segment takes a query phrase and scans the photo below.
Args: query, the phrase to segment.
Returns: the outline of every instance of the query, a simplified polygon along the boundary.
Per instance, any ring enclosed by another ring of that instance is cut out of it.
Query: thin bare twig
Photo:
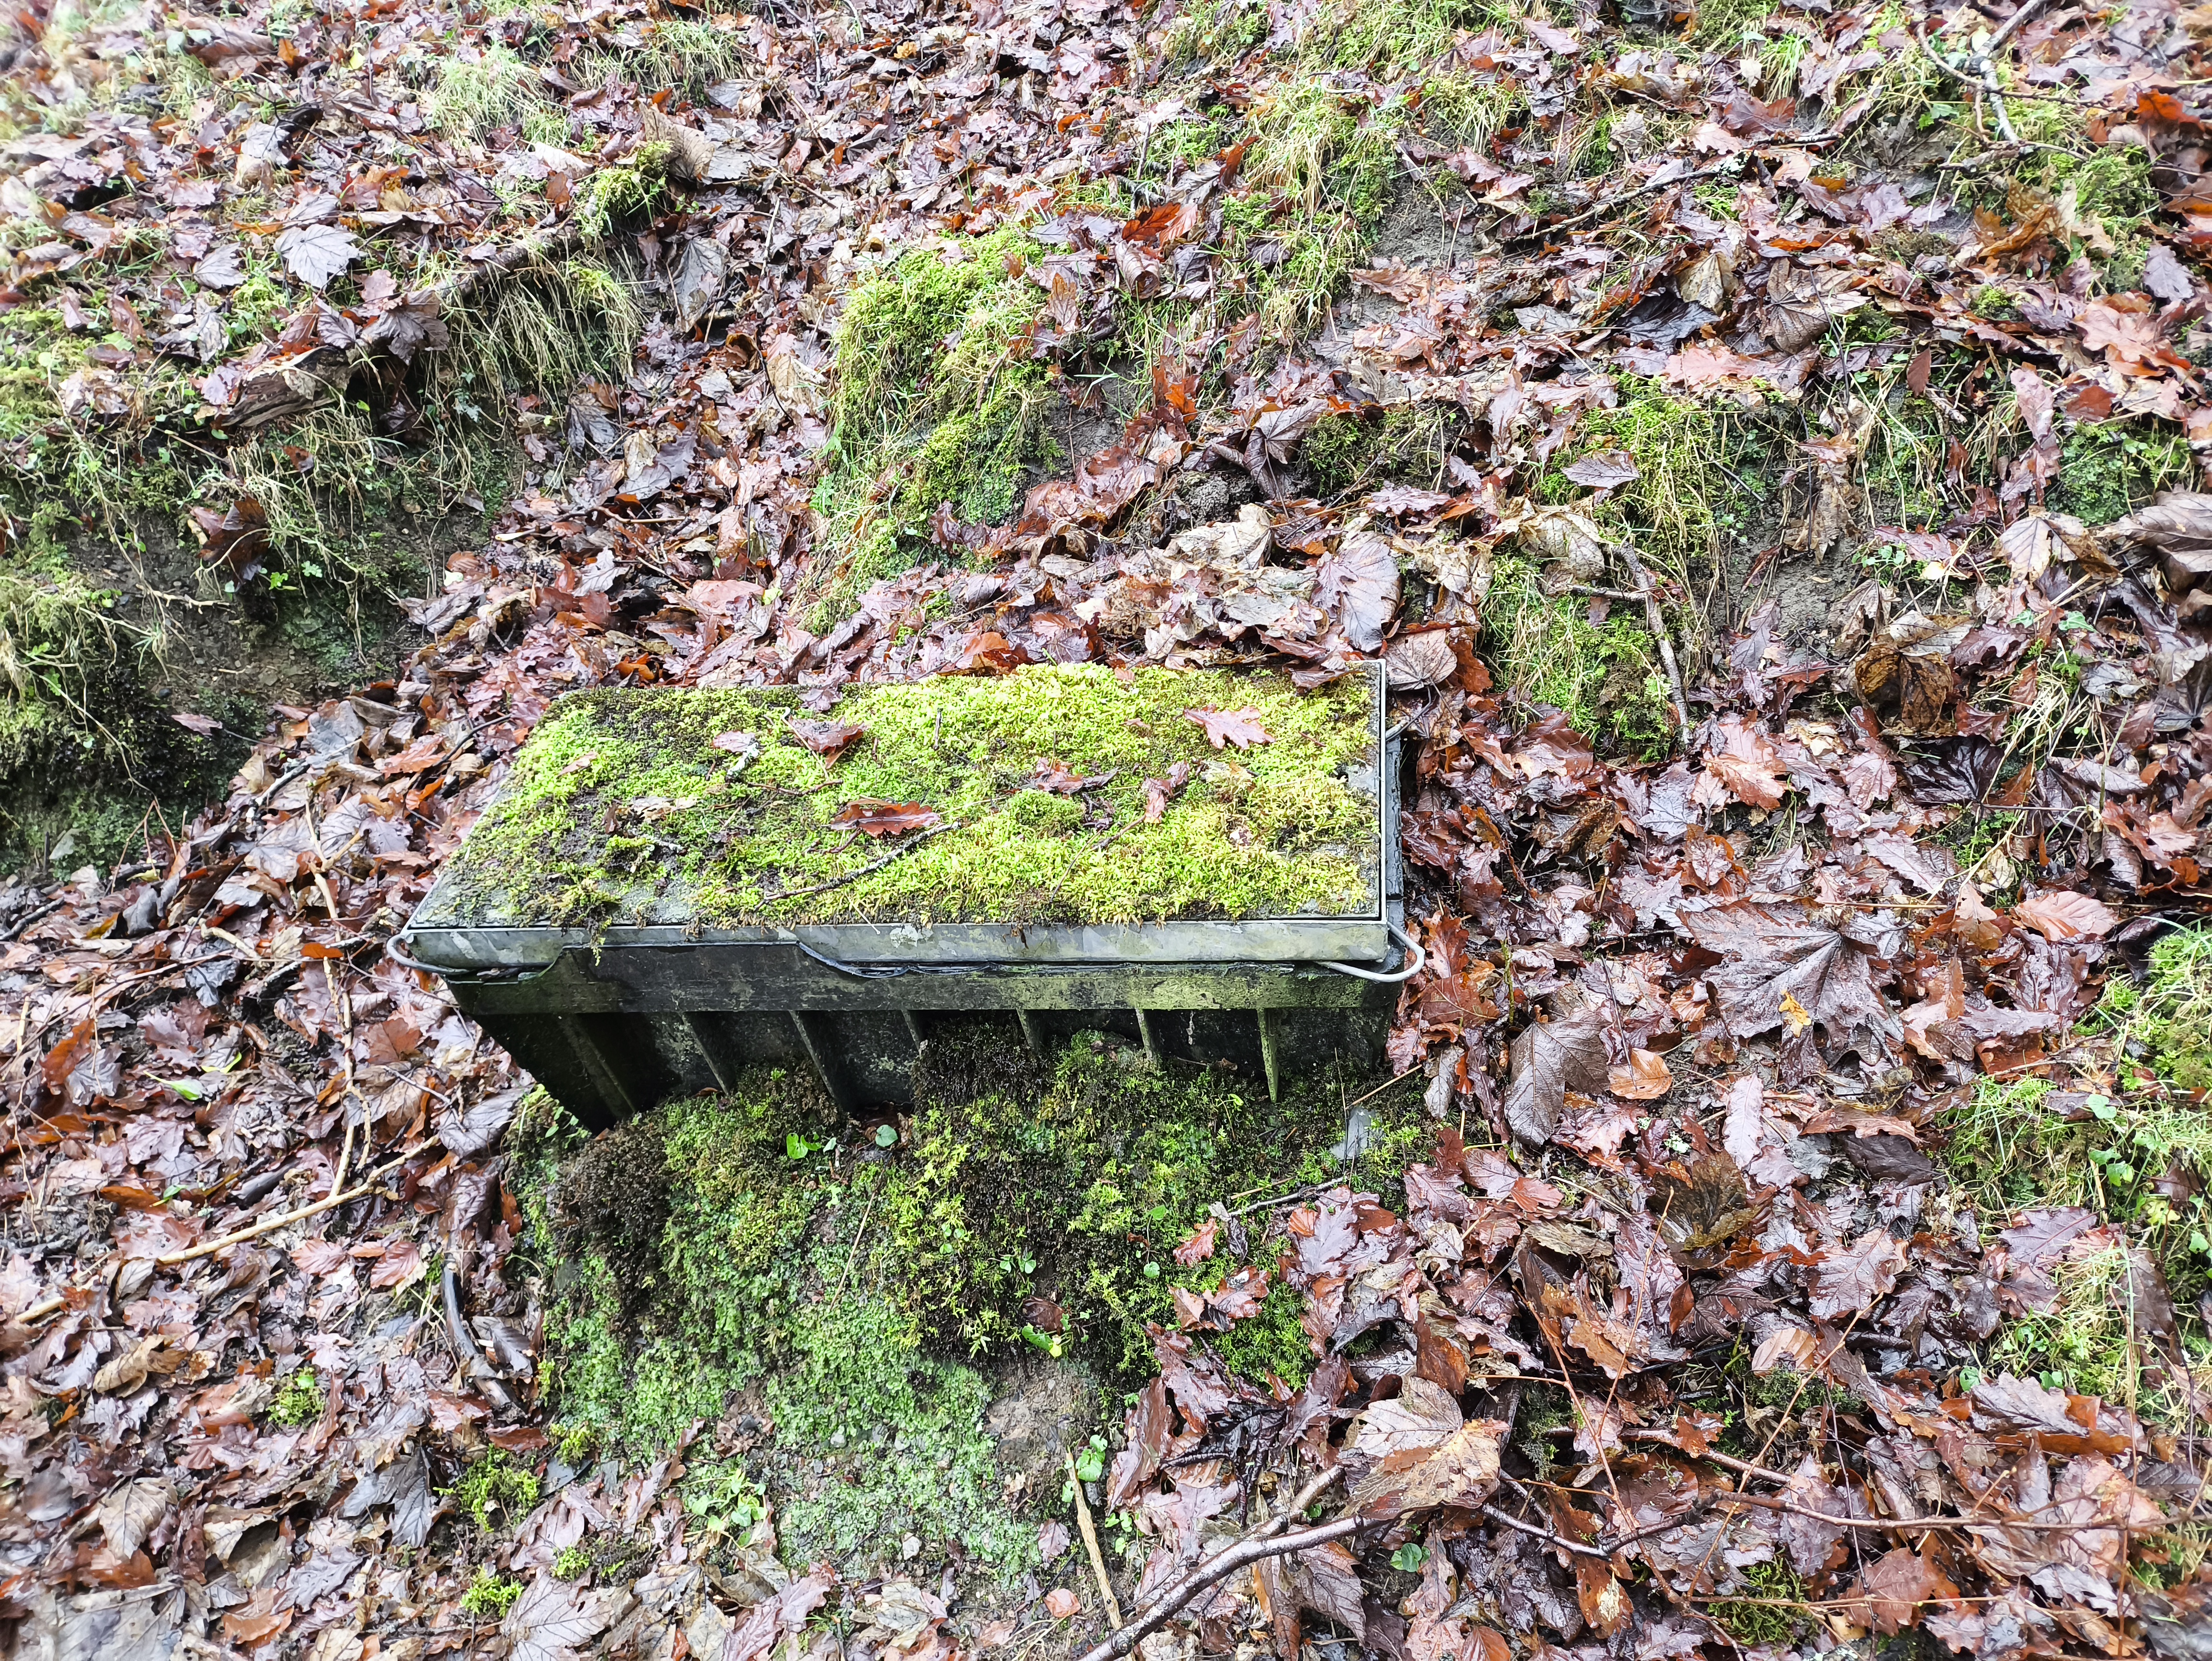
[[[826,891],[871,873],[902,857],[930,838],[945,831],[961,827],[965,821],[947,821],[938,825],[930,827],[903,841],[890,853],[849,873],[820,884],[763,895],[762,904],[768,904]]]
[[[1655,639],[1668,679],[1686,756],[1692,745],[1692,729],[1684,682],[1667,628],[1654,591],[1651,579],[1632,544],[1621,543],[1619,548],[1636,584],[1645,612],[1647,625]]]
[[[185,1250],[157,1256],[153,1260],[160,1267],[172,1267],[250,1241],[295,1222],[304,1220],[370,1193],[380,1177],[423,1151],[427,1144],[410,1148],[375,1168],[362,1182],[348,1189],[335,1189],[321,1200]]]
[[[1163,1591],[1125,1627],[1085,1653],[1079,1661],[1118,1661],[1130,1653],[1144,1637],[1170,1619],[1197,1594],[1240,1568],[1272,1556],[1319,1546],[1354,1533],[1369,1520],[1355,1516],[1276,1537],[1276,1532],[1316,1500],[1342,1473],[1340,1465],[1314,1478],[1278,1513]]]
[[[1107,1609],[1110,1626],[1118,1632],[1124,1624],[1121,1611],[1105,1567],[1089,1507],[1071,1451],[1063,1447],[1063,1455],[1071,1483],[1079,1528]]]

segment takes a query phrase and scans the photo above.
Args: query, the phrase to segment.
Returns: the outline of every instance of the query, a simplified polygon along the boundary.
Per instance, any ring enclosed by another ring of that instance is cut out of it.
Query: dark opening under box
[[[847,1108],[907,1104],[914,1060],[937,1019],[994,1013],[1039,1049],[1084,1029],[1120,1031],[1157,1061],[1233,1067],[1277,1090],[1288,1069],[1378,1059],[1398,982],[1418,965],[1403,935],[1396,832],[1396,743],[1386,733],[1379,665],[1302,693],[1283,675],[1234,671],[1116,670],[1086,664],[848,689],[826,714],[806,710],[797,690],[599,690],[556,702],[405,931],[406,951],[446,978],[457,1001],[585,1123],[602,1126],[678,1090],[726,1085],[756,1062],[811,1065]]]

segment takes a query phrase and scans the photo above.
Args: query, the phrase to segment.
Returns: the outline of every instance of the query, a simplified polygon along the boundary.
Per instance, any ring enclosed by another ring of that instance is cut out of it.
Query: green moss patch
[[[2179,1427],[2188,1417],[2187,1402],[2145,1337],[2152,1316],[2139,1310],[2129,1254],[2139,1250],[2156,1264],[2178,1318],[2177,1336],[2186,1363],[2201,1370],[2212,1353],[2197,1305],[2212,1283],[2212,1116],[2203,1098],[2212,1082],[2212,929],[2174,930],[2154,946],[2141,983],[2116,969],[2092,1027],[2077,1039],[2077,1047],[2114,1061],[2063,1091],[2047,1079],[1984,1077],[1942,1122],[1949,1140],[1943,1157],[1954,1183],[1990,1226],[2036,1209],[2081,1205],[2118,1227],[2118,1235],[2093,1235],[2052,1266],[2056,1304],[2008,1326],[1991,1353],[1990,1367],[2042,1375],[2050,1384],[2127,1402],[2147,1418]]]
[[[519,1179],[536,1251],[558,1263],[547,1303],[547,1388],[561,1446],[654,1457],[702,1421],[721,1427],[687,1455],[686,1505],[740,1523],[770,1511],[787,1561],[830,1556],[848,1565],[894,1559],[910,1532],[935,1561],[957,1551],[1007,1574],[1033,1566],[1036,1527],[984,1426],[994,1396],[1048,1354],[1088,1369],[1115,1389],[1137,1388],[1152,1375],[1149,1323],[1174,1327],[1177,1287],[1205,1292],[1238,1269],[1275,1271],[1281,1243],[1269,1225],[1315,1184],[1346,1180],[1396,1203],[1404,1167],[1428,1145],[1417,1078],[1370,1101],[1378,1127],[1352,1170],[1331,1160],[1350,1078],[1314,1077],[1279,1105],[1204,1074],[1162,1074],[1112,1038],[1081,1035],[1054,1062],[1035,1059],[1011,1033],[979,1023],[934,1033],[916,1072],[919,1106],[883,1147],[876,1127],[845,1123],[808,1075],[760,1068],[730,1093],[681,1099],[591,1143],[547,1123],[558,1112],[538,1098]],[[1247,1377],[1300,1382],[1314,1362],[1294,1293],[1273,1287],[1255,1313],[1222,1333],[1198,1334]],[[1209,1216],[1238,1213],[1244,1254],[1224,1226],[1212,1258],[1179,1267],[1173,1253]]]
[[[1539,569],[1528,560],[1515,557],[1498,561],[1484,605],[1483,642],[1494,656],[1504,683],[1529,702],[1557,707],[1577,731],[1615,747],[1649,756],[1665,752],[1674,739],[1672,706],[1652,636],[1634,608],[1615,605],[1602,624],[1591,624],[1587,599],[1546,593]]]
[[[969,521],[996,523],[1012,514],[1025,476],[1053,454],[1042,423],[1050,388],[1044,365],[1030,356],[1030,337],[1045,295],[1029,271],[1047,252],[1017,228],[908,252],[855,288],[846,300],[836,335],[832,443],[812,503],[825,519],[846,592],[896,571],[929,550],[929,519],[943,503]]]
[[[794,691],[594,691],[561,700],[517,757],[507,783],[417,917],[418,924],[591,926],[647,920],[720,927],[855,921],[1123,923],[1170,919],[1361,915],[1373,909],[1378,849],[1370,681],[1356,675],[1302,695],[1281,675],[1141,670],[1126,684],[1103,666],[1036,666],[997,678],[950,678],[848,691],[830,718],[860,733],[834,760],[806,747],[793,724],[809,720]],[[937,817],[901,840],[852,825],[869,801],[919,805]],[[1268,742],[1215,751],[1192,711],[1249,712]],[[1156,823],[1146,824],[1146,780],[1170,782],[1187,776]]]

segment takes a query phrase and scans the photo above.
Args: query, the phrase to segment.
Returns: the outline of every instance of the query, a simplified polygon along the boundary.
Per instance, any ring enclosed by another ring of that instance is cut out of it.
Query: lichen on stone
[[[1113,924],[1191,918],[1369,915],[1374,908],[1379,849],[1371,679],[1359,673],[1302,694],[1282,675],[1143,669],[1128,675],[1090,666],[1034,666],[1000,678],[951,678],[849,690],[827,718],[861,732],[834,757],[807,747],[796,724],[812,720],[795,691],[599,690],[561,700],[519,755],[504,788],[416,920],[417,925],[599,927],[642,922],[731,927],[852,922]],[[838,821],[855,803],[915,804],[936,817],[901,837]],[[1193,712],[1248,712],[1267,741],[1216,750]],[[1147,822],[1147,780],[1174,786],[1158,819]]]

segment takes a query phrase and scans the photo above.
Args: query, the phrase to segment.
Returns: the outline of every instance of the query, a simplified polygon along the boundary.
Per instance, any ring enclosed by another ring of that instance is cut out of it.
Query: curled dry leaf
[[[1053,1620],[1062,1622],[1071,1620],[1081,1610],[1080,1598],[1069,1588],[1055,1588],[1046,1595],[1045,1609]]]
[[[1911,653],[1886,637],[1872,642],[1853,668],[1854,681],[1860,696],[1881,715],[1885,729],[1929,736],[1945,735],[1955,726],[1950,712],[1957,693],[1956,677],[1942,655]]]
[[[1190,763],[1178,761],[1171,765],[1164,780],[1147,778],[1143,786],[1146,801],[1145,819],[1146,824],[1157,824],[1164,818],[1169,804],[1185,787],[1191,775]]]

